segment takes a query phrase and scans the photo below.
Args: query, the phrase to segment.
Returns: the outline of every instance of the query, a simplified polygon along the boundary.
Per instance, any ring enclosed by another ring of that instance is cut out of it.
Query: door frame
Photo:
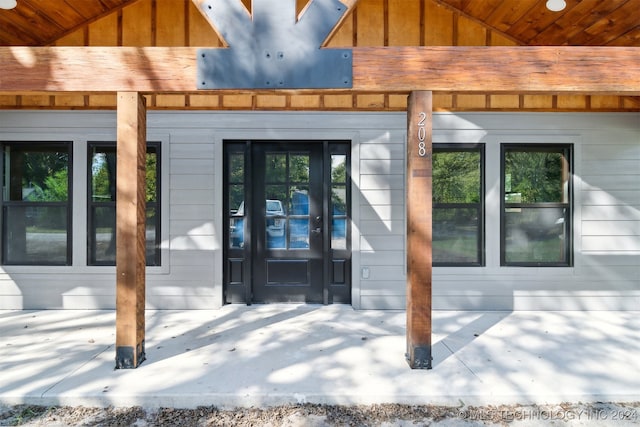
[[[353,226],[354,220],[352,210],[354,195],[353,173],[352,169],[354,144],[354,138],[309,138],[309,134],[302,138],[273,138],[269,134],[267,139],[262,133],[259,138],[237,138],[237,134],[229,138],[219,138],[222,170],[217,179],[221,202],[220,219],[222,239],[220,265],[222,274],[221,281],[222,304],[235,303],[244,303],[251,304],[253,300],[253,258],[256,250],[251,239],[251,227],[245,227],[245,244],[241,251],[242,257],[237,256],[239,249],[230,247],[230,217],[228,190],[228,156],[230,152],[243,153],[245,165],[245,201],[244,210],[249,213],[254,209],[248,196],[250,183],[254,181],[252,162],[254,144],[272,144],[280,142],[289,146],[299,143],[302,147],[309,144],[321,144],[322,172],[321,184],[323,196],[322,209],[324,221],[322,268],[322,282],[323,304],[338,303],[352,304],[355,277],[353,273],[354,233],[358,229]],[[346,155],[346,181],[340,186],[345,188],[347,224],[345,233],[346,249],[331,249],[331,228],[329,227],[332,190],[332,155]],[[241,265],[230,266],[232,262],[241,262]],[[228,280],[238,277],[242,278],[238,281]],[[233,267],[235,277],[231,277]],[[337,277],[343,282],[335,282]],[[230,148],[235,144],[237,149]]]

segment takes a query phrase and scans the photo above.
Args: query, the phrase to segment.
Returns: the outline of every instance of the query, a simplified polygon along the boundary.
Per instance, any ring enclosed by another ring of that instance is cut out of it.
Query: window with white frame
[[[502,144],[501,153],[501,194],[501,266],[572,266],[572,179],[572,144]]]

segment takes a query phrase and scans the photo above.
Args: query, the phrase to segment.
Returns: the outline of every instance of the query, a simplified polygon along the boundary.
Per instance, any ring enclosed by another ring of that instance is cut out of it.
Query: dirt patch
[[[316,405],[310,404],[261,408],[238,408],[234,410],[219,410],[214,407],[202,407],[194,409],[178,409],[170,408],[146,409],[139,407],[122,408],[60,407],[50,407],[23,405],[8,407],[0,407],[0,426],[134,426],[138,427],[161,426],[317,427],[338,426],[449,426],[542,425],[565,426],[590,425],[605,426],[640,425],[640,402],[628,403],[563,404],[541,406],[535,405],[471,406],[449,407],[445,406],[388,404],[360,406]]]

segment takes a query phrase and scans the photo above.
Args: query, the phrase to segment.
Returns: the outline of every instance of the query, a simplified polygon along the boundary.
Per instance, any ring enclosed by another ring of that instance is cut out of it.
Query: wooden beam
[[[407,263],[407,307],[406,311],[407,321],[407,360],[412,369],[432,369],[431,343],[432,321],[432,153],[432,92],[427,91],[411,92],[408,100],[407,163]]]
[[[145,277],[146,257],[145,253],[146,191],[145,177],[146,161],[146,109],[143,96],[135,92],[120,92],[117,97],[117,123],[116,238],[116,368],[136,368],[145,358]]]
[[[450,47],[353,47],[353,88],[348,90],[282,90],[281,93],[375,93],[386,92],[407,94],[413,90],[425,90],[454,93],[508,93],[529,94],[548,93],[579,94],[640,95],[640,47],[599,47],[571,46],[507,47],[458,46]],[[59,92],[112,93],[123,91],[150,93],[193,92],[197,90],[196,48],[188,47],[0,47],[0,92],[24,94],[32,92]],[[277,90],[264,90],[271,94]]]

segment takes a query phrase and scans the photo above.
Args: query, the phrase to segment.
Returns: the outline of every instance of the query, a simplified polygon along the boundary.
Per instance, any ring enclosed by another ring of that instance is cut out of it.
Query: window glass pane
[[[479,234],[480,218],[478,208],[434,208],[433,213],[433,262],[444,263],[472,263],[476,264],[480,263],[479,244],[480,232]]]
[[[146,209],[146,266],[156,266],[160,265],[159,247],[156,240],[159,230],[157,230],[157,225],[159,222],[157,216],[157,208],[154,202],[153,204],[147,204]]]
[[[93,248],[90,261],[92,264],[115,265],[116,243],[115,205],[111,206],[94,206],[92,209],[93,228],[92,232],[94,237]]]
[[[552,202],[563,203],[568,201],[568,169],[564,151],[529,151],[514,149],[507,149],[504,155],[504,186],[505,202],[510,203],[533,203]]]
[[[432,161],[433,169],[433,189],[432,244],[434,265],[482,265],[484,261],[482,244],[483,230],[483,217],[483,150],[482,146],[452,145],[434,145]]]
[[[341,154],[339,155],[331,155],[331,179],[332,183],[346,183],[346,155]]]
[[[270,183],[282,183],[286,182],[287,174],[286,175],[287,165],[287,154],[273,154],[266,154],[265,159],[265,182]]]
[[[116,154],[115,149],[99,148],[94,147],[92,151],[91,168],[91,197],[94,202],[116,201],[116,189],[115,185],[116,175]]]
[[[566,249],[567,229],[566,225],[568,208],[506,208],[505,213],[505,261],[509,263],[568,263]]]
[[[434,150],[432,159],[433,169],[433,199],[434,203],[479,203],[481,200],[481,156],[479,151],[444,151]]]
[[[157,202],[157,173],[158,169],[157,160],[157,155],[155,147],[147,147],[146,162],[146,202]]]
[[[97,144],[90,144],[90,179],[88,221],[90,237],[89,260],[89,265],[115,265],[115,249],[116,187],[117,167],[116,148],[114,144],[105,145]],[[146,206],[146,262],[148,266],[160,265],[159,233],[160,234],[158,205],[159,185],[159,147],[157,143],[149,143],[147,147],[146,162],[145,196]]]
[[[56,147],[39,147],[35,146],[23,147],[15,145],[5,146],[5,174],[4,181],[5,191],[4,200],[38,202],[63,202],[68,200],[69,192],[68,168],[69,154],[67,150]]]
[[[18,206],[5,206],[4,227],[7,231],[4,236],[4,262],[8,264],[28,264],[63,265],[67,264],[67,206],[31,206],[22,205]]]

